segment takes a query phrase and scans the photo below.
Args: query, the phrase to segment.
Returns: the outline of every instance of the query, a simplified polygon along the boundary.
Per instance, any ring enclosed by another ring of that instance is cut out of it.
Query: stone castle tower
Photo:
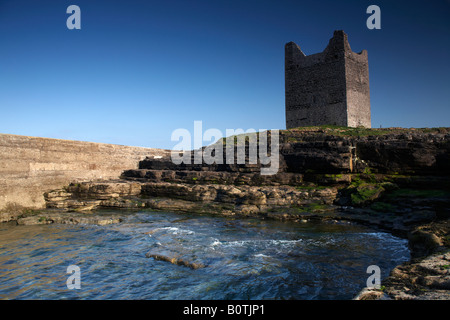
[[[326,48],[323,52],[306,56],[294,42],[290,42],[285,45],[285,79],[286,129],[303,126],[326,125],[333,125],[353,127],[371,127],[370,100],[368,62],[368,57],[366,49],[357,54],[351,50],[346,34],[342,31],[335,31]]]

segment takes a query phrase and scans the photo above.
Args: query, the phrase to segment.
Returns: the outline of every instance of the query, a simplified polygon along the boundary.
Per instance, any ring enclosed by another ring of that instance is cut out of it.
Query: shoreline
[[[169,199],[173,206],[167,209],[141,208],[129,208],[105,207],[100,210],[70,211],[63,209],[44,209],[37,212],[29,212],[7,222],[18,225],[50,224],[54,223],[69,224],[89,224],[104,225],[123,222],[118,214],[109,215],[97,214],[104,210],[111,209],[122,211],[126,216],[127,212],[136,212],[141,210],[162,211],[171,211],[195,213],[233,217],[240,219],[254,218],[289,221],[293,223],[304,223],[308,221],[313,221],[327,223],[353,223],[391,234],[400,238],[407,239],[411,257],[409,261],[395,267],[381,283],[381,289],[371,289],[365,288],[355,294],[353,300],[450,300],[450,249],[448,245],[448,235],[439,233],[440,229],[444,230],[450,228],[450,221],[444,219],[424,222],[424,223],[401,227],[398,223],[387,225],[380,222],[374,222],[369,212],[362,208],[346,208],[331,206],[327,210],[322,208],[317,212],[312,212],[287,216],[271,215],[225,214],[218,212],[193,212],[188,209],[174,210],[173,199]],[[394,224],[397,228],[392,228]]]

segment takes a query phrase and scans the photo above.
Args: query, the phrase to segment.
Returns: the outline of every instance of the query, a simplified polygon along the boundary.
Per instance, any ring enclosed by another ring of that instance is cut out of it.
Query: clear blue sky
[[[206,0],[161,1],[39,0],[0,0],[0,132],[14,134],[152,147],[171,148],[177,143],[170,141],[171,132],[180,127],[193,131],[194,120],[203,120],[203,129],[216,128],[225,133],[225,129],[285,129],[284,80],[284,43],[295,41],[307,55],[323,51],[335,30],[345,30],[353,51],[368,50],[373,127],[423,127],[450,126],[450,4],[449,0],[411,1],[300,1]],[[67,8],[71,3],[81,7],[81,30],[70,30],[66,28]],[[381,30],[368,30],[366,8],[374,3],[381,8]]]

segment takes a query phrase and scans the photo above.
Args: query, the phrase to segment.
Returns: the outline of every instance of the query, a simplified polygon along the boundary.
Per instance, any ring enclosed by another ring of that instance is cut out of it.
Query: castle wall
[[[306,56],[296,44],[292,42],[285,45],[285,88],[286,110],[286,129],[303,126],[328,125],[349,126],[353,127],[360,126],[370,127],[370,106],[369,83],[367,54],[365,50],[360,54],[352,52],[345,33],[341,31],[335,31],[334,35],[323,52]]]
[[[89,180],[118,178],[125,169],[138,169],[138,162],[148,156],[162,155],[169,154],[166,150],[77,141],[33,137],[5,134],[0,134],[0,210],[10,205],[17,205],[30,208],[41,208],[45,205],[43,193],[66,185],[71,182],[77,182]]]
[[[305,56],[295,44],[291,43],[286,46],[286,74],[285,78],[286,94],[286,110],[287,128],[316,125],[331,124],[343,126],[347,126],[345,86],[345,65],[343,56],[330,56],[325,53],[321,53],[309,56]]]
[[[361,126],[371,128],[370,92],[369,79],[368,58],[366,49],[359,53],[349,52],[345,61],[346,65],[345,69],[346,71],[346,90],[348,113],[348,127],[357,127]]]

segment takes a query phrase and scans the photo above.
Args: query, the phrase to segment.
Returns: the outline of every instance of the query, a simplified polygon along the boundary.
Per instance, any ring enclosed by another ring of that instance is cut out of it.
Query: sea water
[[[0,299],[208,299],[351,299],[364,287],[370,274],[367,268],[371,265],[379,266],[383,279],[396,266],[410,259],[406,240],[398,238],[387,233],[351,224],[314,222],[300,223],[247,218],[241,219],[207,215],[144,211],[125,214],[117,210],[116,215],[125,218],[122,223],[107,226],[53,224],[49,225],[17,226],[0,223]],[[182,259],[200,265],[198,269],[154,259],[150,254],[155,254]],[[68,271],[68,266],[78,266],[79,289],[70,289],[68,278],[75,276]],[[112,214],[111,210],[98,214]]]

